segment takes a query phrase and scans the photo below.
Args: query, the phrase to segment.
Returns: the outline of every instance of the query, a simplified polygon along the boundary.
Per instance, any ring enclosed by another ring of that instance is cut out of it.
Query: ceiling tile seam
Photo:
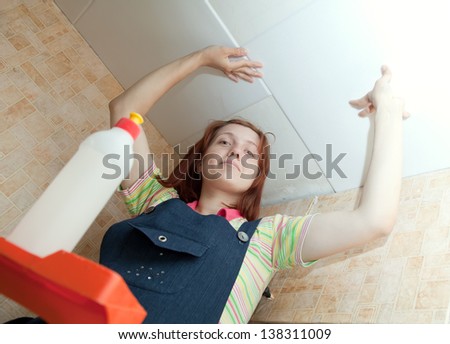
[[[221,18],[212,5],[211,6],[210,0],[204,0],[205,3],[208,8],[225,33],[231,41],[234,46],[237,47],[241,47],[228,28]],[[270,95],[272,95],[271,91],[270,90],[267,86],[265,82],[262,81],[262,79],[258,79],[258,81],[261,85],[263,87],[264,91]],[[244,58],[249,60],[248,56]]]
[[[75,25],[81,17],[85,14],[87,10],[91,7],[95,0],[91,0],[82,10],[79,15],[75,18],[73,23],[71,24]]]
[[[280,25],[294,16],[296,16],[299,12],[303,11],[314,3],[315,2],[320,1],[322,0],[309,0],[309,2],[300,8],[294,11],[286,17],[279,21],[275,24],[269,27],[263,31],[259,33],[244,43],[243,42],[244,46],[251,44],[251,43],[267,33],[268,32]],[[204,0],[207,1],[211,1],[209,0]]]
[[[276,96],[272,93],[270,89],[263,79],[259,79],[259,80],[268,94],[272,96],[275,102],[293,129],[309,153],[309,154],[313,154],[312,153],[308,146],[305,142],[295,126],[293,124],[289,117],[286,115],[285,111],[278,100]],[[218,22],[229,38],[236,47],[240,46],[239,44],[228,28],[222,20],[218,13],[214,9],[209,0],[204,0],[206,5]],[[316,159],[313,159],[322,175],[325,176],[324,172],[318,163]],[[334,193],[336,193],[336,190],[328,178],[325,178],[330,186]],[[305,8],[306,6],[299,10],[294,13],[297,13]],[[313,3],[311,2],[307,6]],[[282,22],[286,20],[285,18]]]
[[[311,150],[304,140],[300,133],[294,125],[288,116],[275,95],[272,95],[273,98],[275,102],[295,132],[300,140],[307,150],[310,155],[313,156],[313,154]],[[317,167],[322,174],[322,176],[326,176],[326,175],[316,159],[312,159],[315,163]],[[330,186],[333,191],[333,193],[336,193],[336,190],[329,179],[330,178],[325,178],[327,182]]]

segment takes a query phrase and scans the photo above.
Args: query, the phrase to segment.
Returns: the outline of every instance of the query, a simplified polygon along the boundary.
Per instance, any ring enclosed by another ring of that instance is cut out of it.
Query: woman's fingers
[[[230,72],[225,72],[225,76],[226,74],[231,80],[236,82],[240,79],[244,80],[251,83],[253,82],[254,78],[260,78],[264,75],[262,73],[253,69],[248,67],[238,69],[229,71]]]
[[[225,73],[226,76],[232,80],[232,81],[237,82],[241,79],[251,83],[253,82],[253,76],[249,76],[248,74],[241,72],[233,72],[231,73]]]
[[[235,75],[232,73],[224,72],[225,75],[231,80],[232,80],[232,81],[237,83],[239,80],[239,78]]]
[[[236,75],[243,80],[247,81],[248,82],[253,82],[253,78],[257,76],[253,73],[249,73],[251,74],[242,71],[238,71],[234,73]]]
[[[235,72],[234,74],[239,77],[239,78],[248,82],[251,83],[253,82],[253,77],[250,76],[245,73],[241,72]]]
[[[230,64],[229,68],[234,71],[242,70],[248,68],[254,69],[261,68],[263,67],[262,63],[258,61],[253,61],[245,59],[240,59],[242,60],[238,60],[230,62]]]
[[[349,101],[349,104],[356,109],[362,109],[370,105],[371,104],[370,95],[371,91],[364,96],[358,99],[352,100]]]
[[[245,68],[241,68],[235,71],[237,73],[244,74],[250,77],[259,77],[259,78],[263,76],[264,75],[260,72],[254,69],[247,67],[243,67]]]
[[[375,112],[375,109],[373,105],[371,104],[370,104],[361,111],[357,114],[361,117],[366,117],[370,115]]]
[[[391,81],[392,75],[390,68],[386,65],[382,65],[381,67],[381,71],[382,77],[380,78],[389,83]]]

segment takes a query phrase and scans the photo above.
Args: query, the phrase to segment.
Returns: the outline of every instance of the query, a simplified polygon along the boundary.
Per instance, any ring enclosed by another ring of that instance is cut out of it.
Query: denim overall
[[[151,208],[145,213],[135,218],[117,223],[108,230],[102,241],[100,255],[100,263],[118,272],[126,281],[130,289],[148,313],[143,323],[218,323],[242,264],[251,238],[260,220],[246,222],[236,231],[225,218],[217,215],[203,215],[194,211],[184,202],[178,199],[171,199]]]

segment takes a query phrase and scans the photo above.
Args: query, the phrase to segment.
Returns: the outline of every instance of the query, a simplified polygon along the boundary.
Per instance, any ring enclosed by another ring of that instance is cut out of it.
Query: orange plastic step
[[[141,323],[147,314],[127,286],[125,282],[119,274],[99,264],[75,254],[64,251],[59,251],[43,258],[34,255],[11,243],[4,238],[0,238],[0,292],[38,315],[48,323],[69,323],[73,324],[100,323],[123,323],[128,324]]]

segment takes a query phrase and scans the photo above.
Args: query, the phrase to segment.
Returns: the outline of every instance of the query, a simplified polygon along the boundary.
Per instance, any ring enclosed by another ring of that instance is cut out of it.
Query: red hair
[[[238,202],[234,207],[249,221],[258,219],[264,183],[270,167],[270,147],[265,133],[248,121],[241,119],[233,119],[226,121],[219,120],[213,122],[207,127],[203,136],[195,145],[190,148],[188,152],[183,158],[167,179],[164,180],[158,177],[159,183],[165,187],[171,187],[175,188],[179,195],[180,199],[188,203],[199,199],[202,188],[202,179],[198,169],[204,154],[214,139],[219,129],[229,124],[236,124],[244,126],[253,130],[258,136],[260,140],[258,150],[259,157],[258,162],[259,171],[257,176],[250,187],[241,196]]]

